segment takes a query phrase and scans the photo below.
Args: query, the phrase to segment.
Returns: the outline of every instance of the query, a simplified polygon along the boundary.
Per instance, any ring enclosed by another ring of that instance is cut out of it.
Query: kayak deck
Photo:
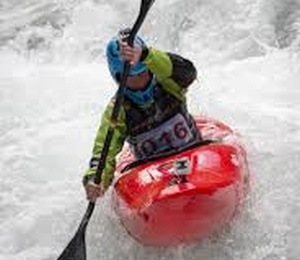
[[[196,122],[205,139],[219,140],[210,144],[197,146],[179,153],[138,165],[121,173],[124,166],[133,162],[133,157],[126,147],[119,159],[117,167],[117,179],[114,184],[113,197],[113,204],[116,212],[120,218],[123,225],[130,235],[142,243],[148,245],[171,245],[190,242],[205,237],[231,221],[238,211],[248,189],[249,172],[245,151],[234,132],[227,126],[216,120],[203,117],[197,117]]]

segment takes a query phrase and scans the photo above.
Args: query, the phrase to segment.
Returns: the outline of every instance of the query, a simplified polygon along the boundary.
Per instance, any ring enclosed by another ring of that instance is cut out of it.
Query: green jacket
[[[182,102],[185,103],[186,99],[185,95],[187,88],[193,81],[196,78],[197,72],[193,64],[189,61],[175,54],[167,53],[153,48],[149,48],[148,53],[143,62],[145,63],[147,67],[156,77],[156,79],[162,88]],[[118,123],[114,129],[114,133],[106,161],[105,169],[102,174],[102,178],[101,182],[107,189],[113,180],[113,178],[116,162],[116,155],[120,152],[127,137],[127,131],[124,106],[122,106],[120,110]],[[107,131],[110,125],[110,119],[115,100],[113,97],[112,99],[106,108],[104,113],[95,139],[90,166],[85,173],[83,182],[85,183],[89,180],[93,179],[96,173],[99,158],[101,154]]]

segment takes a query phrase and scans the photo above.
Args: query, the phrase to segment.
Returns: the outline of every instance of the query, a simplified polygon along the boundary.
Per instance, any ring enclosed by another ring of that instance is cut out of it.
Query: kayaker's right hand
[[[90,202],[95,202],[97,199],[98,198],[103,196],[104,194],[104,187],[100,184],[98,185],[91,181],[89,181],[85,186],[86,196],[87,200],[92,201]]]
[[[138,45],[134,45],[132,48],[127,42],[123,41],[121,41],[119,42],[120,46],[120,53],[123,60],[127,61],[133,66],[137,64],[140,60],[142,53],[142,49]]]

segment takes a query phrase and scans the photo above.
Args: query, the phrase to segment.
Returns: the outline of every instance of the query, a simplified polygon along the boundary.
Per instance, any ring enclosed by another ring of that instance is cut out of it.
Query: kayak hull
[[[123,225],[130,235],[143,244],[148,245],[161,246],[192,242],[206,237],[212,233],[219,230],[231,221],[238,212],[248,192],[249,186],[249,173],[245,149],[243,147],[237,134],[226,125],[214,119],[203,117],[195,117],[197,126],[205,139],[217,140],[209,144],[196,146],[176,154],[138,165],[121,173],[123,167],[135,161],[127,146],[125,147],[117,163],[116,180],[113,186],[112,199],[113,206]]]

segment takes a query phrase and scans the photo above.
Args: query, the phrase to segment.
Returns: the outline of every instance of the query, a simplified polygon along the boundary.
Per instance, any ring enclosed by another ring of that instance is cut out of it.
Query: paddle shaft
[[[96,173],[95,183],[98,184],[101,182],[101,176],[105,166],[106,159],[108,154],[111,141],[113,136],[114,130],[113,125],[114,127],[117,123],[120,110],[124,98],[124,94],[126,87],[126,83],[127,79],[130,69],[130,65],[128,61],[126,61],[124,66],[124,70],[121,78],[120,85],[117,92],[116,97],[115,103],[113,109],[110,121],[112,126],[109,127],[105,140]],[[145,18],[147,13],[154,1],[155,0],[146,1],[148,0],[142,0],[142,2],[140,10],[139,15],[132,29],[128,38],[128,43],[131,47],[133,45],[134,39],[143,22]]]
[[[104,169],[110,146],[113,136],[114,132],[114,128],[117,124],[120,110],[124,97],[124,93],[126,88],[126,83],[127,79],[130,69],[130,64],[126,61],[124,65],[124,69],[118,90],[116,94],[116,98],[111,117],[110,119],[111,123],[108,129],[99,161],[96,173],[95,182],[98,185],[101,181],[102,173]],[[72,239],[57,260],[86,260],[86,256],[85,235],[86,228],[92,215],[95,207],[95,202],[89,202],[87,209],[85,213],[77,231]],[[134,43],[134,39],[144,20],[148,12],[155,0],[142,0],[141,2],[139,14],[136,20],[128,38],[128,43],[131,47]]]
[[[123,71],[119,87],[117,92],[116,97],[115,103],[113,108],[110,120],[111,124],[108,129],[103,147],[97,168],[95,180],[95,184],[99,184],[101,181],[101,177],[104,169],[110,146],[113,137],[114,131],[114,127],[117,123],[120,110],[124,97],[124,93],[126,88],[126,84],[127,78],[129,74],[130,69],[130,65],[128,61],[126,61],[124,67],[124,71]],[[132,29],[128,38],[128,43],[131,47],[134,43],[134,39],[144,20],[150,8],[154,2],[154,0],[142,0],[138,17]],[[87,225],[88,220],[91,216],[94,210],[95,202],[89,202],[87,210],[81,223],[83,227]]]

